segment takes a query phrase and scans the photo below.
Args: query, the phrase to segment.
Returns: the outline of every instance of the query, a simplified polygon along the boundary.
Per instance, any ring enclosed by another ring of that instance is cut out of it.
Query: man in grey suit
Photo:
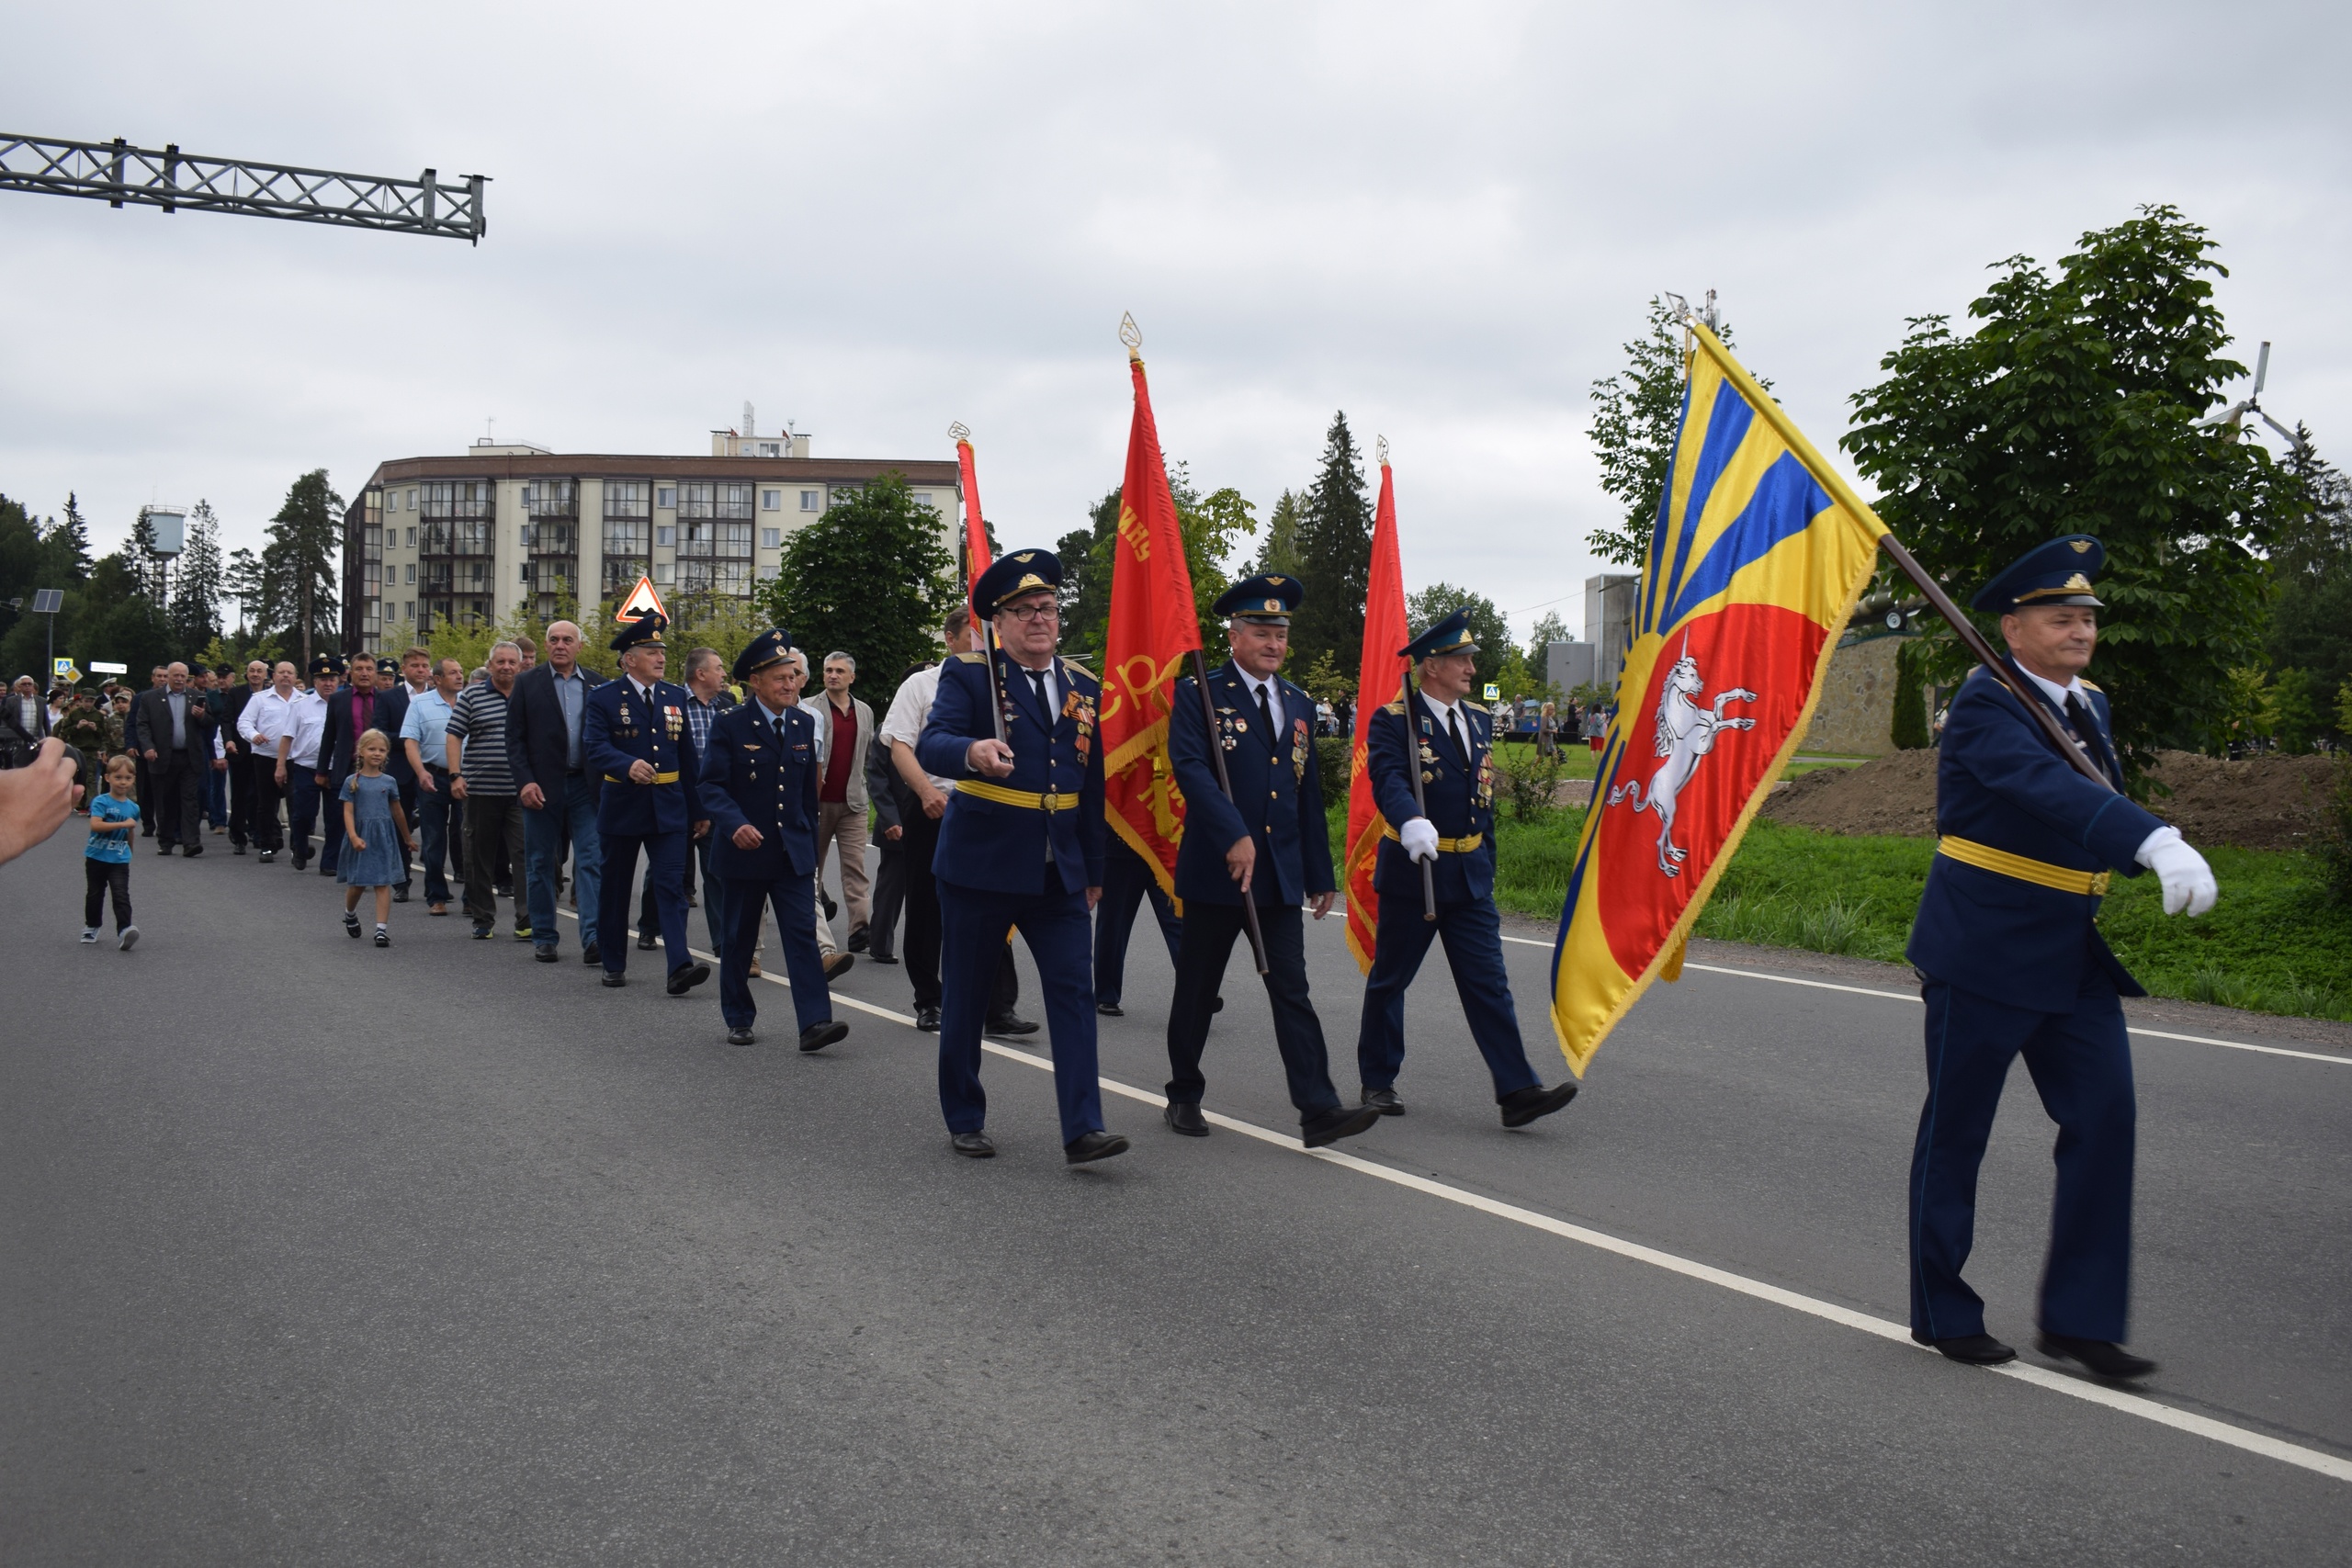
[[[214,716],[200,694],[188,689],[188,666],[175,661],[166,667],[164,685],[140,694],[133,703],[130,728],[132,749],[148,765],[158,806],[159,853],[169,855],[175,843],[183,843],[187,859],[202,854],[201,812],[212,759]]]

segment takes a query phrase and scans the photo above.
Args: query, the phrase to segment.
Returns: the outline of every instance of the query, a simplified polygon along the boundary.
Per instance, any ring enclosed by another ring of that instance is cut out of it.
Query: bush
[[[1891,738],[1893,745],[1899,750],[1927,749],[1931,741],[1924,692],[1923,645],[1908,637],[1900,644],[1896,655]]]
[[[1313,742],[1320,785],[1327,808],[1335,804],[1344,807],[1349,795],[1352,738],[1344,736],[1317,736]]]
[[[2335,780],[2326,803],[2322,829],[2313,848],[2327,888],[2336,900],[2352,905],[2352,755],[2339,760],[2335,768]]]
[[[1555,791],[1563,768],[1558,753],[1544,759],[1532,745],[1514,749],[1509,765],[1499,772],[1510,816],[1518,823],[1538,822],[1555,809]]]

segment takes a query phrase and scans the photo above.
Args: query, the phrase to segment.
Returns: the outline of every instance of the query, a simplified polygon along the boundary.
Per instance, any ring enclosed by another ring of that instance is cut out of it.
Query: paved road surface
[[[991,1055],[993,1164],[952,1158],[938,1122],[930,1039],[870,1010],[822,1057],[789,1050],[788,996],[762,988],[771,1046],[727,1048],[713,993],[605,992],[573,959],[554,967],[401,906],[389,953],[344,937],[332,885],[246,858],[138,859],[132,884],[147,941],[133,953],[76,948],[78,833],[0,871],[9,1025],[0,1060],[0,1562],[59,1562],[1434,1563],[2327,1562],[2352,1552],[2350,1057],[2313,1031],[2209,1011],[2198,1032],[2290,1044],[2324,1061],[2143,1037],[2136,1344],[2165,1362],[2150,1401],[2290,1446],[2294,1463],[2013,1378],[1958,1368],[1866,1328],[1904,1318],[1903,1180],[1919,1091],[1917,1002],[1700,972],[1654,993],[1606,1048],[1576,1106],[1526,1134],[1501,1132],[1442,970],[1413,994],[1404,1117],[1346,1146],[1423,1191],[1227,1128],[1203,1142],[1167,1135],[1149,1103],[1107,1097],[1136,1153],[1076,1173],[1061,1164],[1046,1073]],[[2026,1337],[2048,1198],[2048,1128],[2018,1073],[1985,1169],[1975,1278],[1997,1333]],[[1264,1129],[1292,1125],[1255,981],[1237,964],[1209,1058],[1211,1111]],[[1102,1057],[1111,1080],[1156,1091],[1170,967],[1147,925]],[[1335,919],[1309,930],[1315,980],[1349,1091],[1358,986]],[[1796,1309],[1467,1205],[1501,1203],[1793,1294]],[[1706,962],[1898,990],[1901,972],[1718,947]],[[904,971],[860,964],[840,992],[903,1015]],[[1510,947],[1522,1016],[1536,1019],[1545,952]]]

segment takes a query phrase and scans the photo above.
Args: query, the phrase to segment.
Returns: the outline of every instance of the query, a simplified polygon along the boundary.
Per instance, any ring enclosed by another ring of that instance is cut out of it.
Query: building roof
[[[955,486],[960,479],[956,460],[899,460],[627,455],[484,456],[422,457],[380,462],[367,482],[369,487],[439,479],[497,479],[543,477],[616,479],[730,478],[838,483],[872,481],[887,472],[899,472],[911,484]]]

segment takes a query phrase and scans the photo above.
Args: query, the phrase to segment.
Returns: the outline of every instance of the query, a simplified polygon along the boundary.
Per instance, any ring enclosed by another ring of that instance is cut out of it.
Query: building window
[[[778,528],[762,528],[760,541],[762,547],[769,549],[780,548],[782,530]]]
[[[406,548],[414,549],[417,544],[417,528],[412,525],[405,528],[405,537]]]
[[[414,601],[405,601],[404,605],[404,618],[413,626],[416,615],[416,606]]]
[[[406,564],[404,569],[405,574],[404,581],[406,585],[415,585],[417,569],[415,563],[412,562]]]
[[[485,520],[492,516],[492,485],[487,480],[433,481],[422,487],[424,493],[423,510],[426,519]]]
[[[767,512],[775,512],[781,510],[782,502],[782,493],[780,490],[767,489],[761,491],[761,510]]]
[[[919,506],[934,511],[938,509],[938,499],[933,492],[925,491],[913,492],[912,498]]]
[[[815,490],[802,490],[799,493],[799,510],[805,513],[819,512],[821,508],[821,491]]]
[[[663,486],[657,489],[656,506],[664,509],[673,508],[676,504],[676,487]]]
[[[661,562],[656,564],[653,575],[655,582],[666,584],[673,582],[673,568],[670,562]]]
[[[654,531],[656,546],[667,547],[675,547],[677,529],[673,525],[657,525]]]
[[[570,479],[539,481],[524,489],[523,499],[525,507],[531,517],[564,518],[577,515],[577,481]]]
[[[645,481],[606,480],[604,487],[605,502],[605,514],[606,518],[649,518],[650,513],[650,486]]]
[[[518,567],[520,582],[527,586],[534,581],[534,563],[526,560],[520,563]]]

